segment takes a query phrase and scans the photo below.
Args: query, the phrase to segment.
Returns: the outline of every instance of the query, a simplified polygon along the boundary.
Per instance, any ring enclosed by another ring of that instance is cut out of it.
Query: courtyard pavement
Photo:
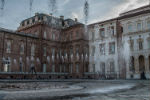
[[[20,80],[0,80],[0,100],[150,100],[150,80]]]

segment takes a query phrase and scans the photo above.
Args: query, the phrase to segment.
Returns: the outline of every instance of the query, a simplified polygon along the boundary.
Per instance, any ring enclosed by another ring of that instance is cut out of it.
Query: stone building
[[[87,26],[81,23],[76,19],[64,19],[64,16],[56,17],[47,14],[37,13],[33,17],[23,20],[17,30],[18,31],[13,31],[1,28],[0,29],[0,78],[45,78],[49,79],[54,78],[88,78],[111,79],[150,79],[150,9],[149,5],[120,14],[117,18],[115,18],[91,24]],[[87,28],[88,31],[86,31],[86,26]]]
[[[137,79],[142,79],[147,78],[145,79],[150,79],[150,39],[149,41],[150,35],[150,6],[148,5],[126,12],[122,13],[116,18],[96,23],[89,25],[89,48],[90,54],[89,58],[90,72],[94,72],[94,74],[96,74],[101,78],[116,78]]]
[[[1,67],[2,77],[7,74],[15,74],[19,76],[18,74],[26,74],[23,76],[29,77],[28,75],[32,74],[33,73],[37,74],[41,78],[80,78],[84,77],[84,71],[86,71],[86,67],[84,66],[88,66],[88,41],[84,33],[84,26],[83,24],[78,22],[76,18],[75,20],[69,19],[64,19],[63,15],[59,17],[61,18],[54,17],[51,15],[41,14],[37,13],[32,17],[21,22],[21,23],[17,31],[17,32],[10,31],[5,29],[0,29],[1,34],[1,50],[2,52],[1,57],[1,61],[2,65]]]
[[[90,57],[89,61],[90,65],[90,72],[96,72],[97,76],[98,74],[100,78],[119,78],[118,58],[117,45],[117,31],[116,29],[118,21],[117,19],[111,19],[109,20],[93,24],[89,26],[90,28],[89,35],[90,43],[89,41],[90,51]]]
[[[150,5],[146,6],[136,9],[120,14],[119,20],[122,28],[122,41],[124,46],[125,44],[125,48],[128,49],[128,52],[126,52],[127,57],[128,55],[127,59],[129,59],[130,60],[126,60],[126,78],[129,79],[140,79],[145,78],[150,79],[150,6],[148,6]],[[124,57],[126,58],[126,56]]]

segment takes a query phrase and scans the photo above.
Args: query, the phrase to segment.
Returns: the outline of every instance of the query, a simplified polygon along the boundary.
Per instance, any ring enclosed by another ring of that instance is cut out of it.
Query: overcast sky
[[[89,18],[88,22],[89,24],[92,23],[99,21],[105,20],[116,17],[121,13],[129,10],[133,9],[149,4],[149,0],[88,0],[90,8],[89,13]],[[29,0],[5,0],[4,11],[0,10],[0,27],[16,30],[19,25],[20,22],[25,19],[30,17],[29,2]],[[84,23],[84,17],[83,13],[84,1],[86,0],[57,0],[57,13],[53,14],[58,17],[61,15],[64,15],[66,19],[67,18],[78,18],[79,21]],[[34,0],[32,10],[31,16],[33,16],[36,12],[43,13],[48,13],[52,12],[49,9],[48,4],[48,0]]]

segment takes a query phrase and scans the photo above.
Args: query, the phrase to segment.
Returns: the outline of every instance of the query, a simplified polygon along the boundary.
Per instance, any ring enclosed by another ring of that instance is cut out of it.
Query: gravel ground
[[[96,80],[66,80],[60,81],[56,80],[58,81],[45,81],[47,82],[38,81],[34,82],[30,81],[19,82],[15,81],[4,81],[6,82],[1,81],[0,86],[0,100],[150,100],[150,81],[148,80],[143,81],[143,80]]]

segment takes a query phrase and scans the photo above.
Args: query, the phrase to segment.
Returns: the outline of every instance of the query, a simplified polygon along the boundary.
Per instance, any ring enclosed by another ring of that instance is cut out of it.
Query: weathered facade
[[[150,35],[150,19],[149,21],[150,15],[150,7],[149,5],[120,14],[120,16],[116,18],[96,23],[89,26],[90,31],[89,35],[90,39],[89,43],[90,51],[90,61],[89,59],[90,64],[90,68],[93,69],[93,72],[97,72],[98,76],[102,78],[116,78],[137,79],[150,79],[150,56],[149,58],[150,52],[150,48],[149,50],[150,43],[149,39]]]
[[[88,32],[86,32],[86,26],[83,24],[78,22],[76,18],[75,20],[70,19],[66,19],[62,16],[58,18],[51,15],[41,14],[37,13],[32,17],[21,22],[19,27],[16,32],[1,28],[0,31],[0,78],[48,78],[88,78],[111,79],[117,79],[121,78],[126,79],[150,79],[150,9],[149,5],[131,11],[120,14],[120,16],[116,18],[92,24],[87,26]]]

